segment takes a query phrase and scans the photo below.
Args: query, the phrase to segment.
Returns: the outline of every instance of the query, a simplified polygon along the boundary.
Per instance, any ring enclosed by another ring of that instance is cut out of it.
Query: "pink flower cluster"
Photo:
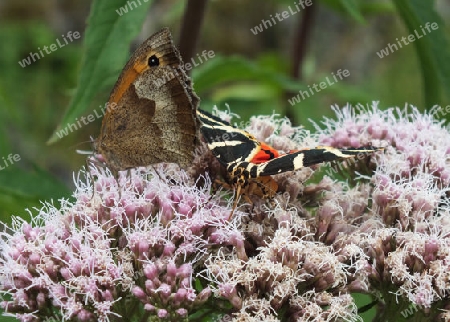
[[[119,181],[120,187],[110,173],[93,167],[90,174],[96,178],[94,193],[88,181],[77,178],[78,189],[75,193],[76,203],[64,202],[60,210],[47,203],[32,220],[31,224],[17,220],[11,234],[3,233],[1,239],[0,276],[0,288],[4,298],[2,305],[5,311],[23,321],[39,321],[44,319],[90,321],[122,321],[124,317],[155,316],[173,321],[188,317],[188,312],[208,301],[211,291],[206,285],[201,291],[194,287],[194,265],[199,265],[206,255],[214,252],[221,246],[243,247],[243,236],[237,229],[237,218],[228,223],[229,207],[221,207],[209,194],[210,186],[208,182],[200,189],[181,171],[167,167],[162,171],[137,169],[130,172],[130,177],[123,176]],[[138,310],[141,302],[144,310]]]
[[[215,256],[211,256],[206,263],[206,277],[217,287],[215,291],[216,296],[227,298],[236,310],[234,321],[277,321],[281,318],[279,311],[286,310],[285,315],[294,321],[358,321],[356,307],[351,296],[345,291],[346,279],[346,268],[334,254],[331,248],[311,240],[307,237],[301,238],[296,234],[300,228],[305,232],[306,222],[301,223],[294,219],[295,212],[288,212],[277,206],[275,210],[275,221],[281,225],[265,246],[258,248],[258,254],[244,261],[232,255],[219,254]]]
[[[317,134],[311,135],[302,128],[293,128],[284,120],[277,120],[272,117],[253,117],[246,129],[260,139],[283,151],[304,147],[327,145],[342,148],[370,145],[384,147],[385,151],[339,166],[341,172],[346,172],[347,182],[331,180],[338,172],[333,168],[325,167],[325,176],[318,184],[307,184],[312,171],[308,169],[274,176],[280,188],[280,193],[270,205],[254,197],[249,217],[242,219],[247,240],[252,247],[246,247],[247,253],[255,253],[244,263],[231,256],[212,259],[207,263],[209,270],[208,278],[217,284],[216,294],[228,298],[237,310],[236,319],[277,319],[282,302],[289,310],[288,316],[307,321],[309,316],[304,309],[309,306],[303,302],[302,310],[296,313],[294,304],[299,294],[295,292],[278,293],[277,283],[290,281],[306,295],[321,289],[304,276],[294,281],[304,279],[315,288],[303,288],[291,280],[291,275],[277,268],[280,263],[282,268],[292,267],[294,276],[301,272],[305,256],[289,264],[275,257],[264,258],[265,250],[280,231],[293,223],[294,217],[285,217],[286,211],[291,210],[301,217],[295,220],[302,228],[290,229],[291,235],[301,238],[295,243],[305,242],[305,238],[330,246],[341,265],[320,263],[317,267],[340,267],[345,273],[345,286],[337,289],[341,295],[347,292],[361,292],[373,295],[381,320],[396,320],[411,313],[410,306],[415,305],[414,315],[419,319],[426,316],[432,319],[449,319],[450,223],[449,174],[450,132],[430,114],[421,114],[415,107],[408,107],[403,110],[391,108],[381,111],[375,102],[371,107],[353,107],[335,108],[337,119],[324,119],[324,130],[317,126]],[[345,322],[356,318],[349,305],[337,311],[346,313]],[[331,320],[328,310],[318,310],[313,316]],[[335,269],[330,281],[339,280],[339,270]],[[331,285],[322,276],[326,289],[332,289]],[[338,294],[328,294],[339,304]],[[312,277],[321,277],[316,270]],[[283,253],[280,246],[277,251]]]
[[[360,185],[347,190],[354,197],[344,202],[342,192],[330,199],[332,203],[339,201],[336,209],[340,209],[340,222],[346,226],[340,229],[344,234],[331,236],[327,241],[333,241],[334,248],[341,254],[345,254],[346,248],[357,246],[364,251],[365,256],[357,258],[346,256],[348,261],[357,261],[358,269],[354,268],[354,276],[350,277],[351,290],[370,293],[380,300],[380,320],[404,316],[411,304],[416,306],[415,316],[446,320],[450,319],[450,281],[450,222],[449,218],[450,210],[449,188],[450,182],[450,133],[440,120],[434,119],[433,112],[422,114],[412,105],[402,110],[392,108],[382,111],[375,102],[370,108],[348,106],[342,109],[335,108],[337,120],[325,119],[325,129],[319,132],[322,143],[340,147],[369,144],[386,147],[384,153],[377,156],[377,168],[372,177],[370,186]],[[330,233],[337,220],[329,218],[330,228],[320,230]],[[321,217],[331,218],[320,209]],[[391,308],[385,303],[391,303]]]
[[[246,130],[286,154],[290,150],[326,145],[342,148],[374,145],[385,150],[332,166],[321,165],[272,176],[278,185],[278,193],[273,200],[266,200],[256,195],[247,196],[253,204],[242,202],[229,222],[234,192],[212,186],[211,181],[223,180],[224,172],[204,144],[199,146],[192,167],[185,172],[170,164],[129,171],[129,175],[120,177],[119,182],[107,171],[92,167],[89,176],[82,172],[76,180],[75,203],[64,202],[59,209],[47,203],[29,223],[16,219],[11,233],[2,233],[0,261],[0,292],[6,314],[13,315],[23,321],[36,321],[51,318],[64,320],[95,321],[146,320],[179,321],[188,320],[194,314],[207,316],[216,321],[223,315],[230,321],[361,321],[351,293],[367,293],[377,301],[377,318],[381,321],[395,321],[406,318],[450,321],[450,132],[433,115],[419,112],[415,107],[380,110],[375,102],[371,107],[335,107],[336,119],[325,119],[315,134],[273,116],[252,118]],[[94,186],[89,182],[88,177],[94,177]],[[221,113],[229,120],[231,114]]]

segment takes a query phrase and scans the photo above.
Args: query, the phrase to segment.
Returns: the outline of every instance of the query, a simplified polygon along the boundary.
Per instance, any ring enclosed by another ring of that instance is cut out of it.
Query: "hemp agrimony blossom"
[[[204,144],[198,147],[193,165],[185,173],[172,164],[131,170],[128,176],[122,172],[118,183],[108,170],[91,167],[89,176],[82,170],[76,178],[75,202],[64,201],[59,209],[46,202],[40,210],[31,212],[30,222],[16,218],[10,232],[2,232],[0,256],[0,292],[5,313],[24,321],[42,321],[49,318],[78,321],[119,321],[126,320],[194,321],[202,318],[212,321],[362,321],[353,297],[358,293],[370,294],[375,304],[376,317],[379,321],[416,320],[450,320],[450,198],[450,134],[448,129],[430,113],[421,113],[414,107],[380,110],[375,102],[371,107],[333,107],[337,117],[315,125],[317,132],[312,134],[301,127],[294,127],[285,119],[258,116],[252,118],[244,129],[286,154],[290,150],[326,145],[342,148],[370,145],[383,147],[384,151],[362,156],[343,163],[319,165],[273,176],[280,190],[273,200],[265,200],[255,195],[246,196],[252,203],[241,202],[229,222],[234,193],[216,184],[223,179],[223,170]],[[233,115],[221,112],[228,119]]]

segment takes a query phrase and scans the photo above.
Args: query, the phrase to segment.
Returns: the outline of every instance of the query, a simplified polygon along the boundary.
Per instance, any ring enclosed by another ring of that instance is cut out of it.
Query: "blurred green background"
[[[86,156],[77,154],[76,149],[91,150],[90,138],[98,135],[101,122],[100,118],[58,140],[53,133],[68,123],[99,110],[105,103],[117,76],[133,49],[149,36],[164,26],[169,26],[181,50],[195,57],[204,50],[214,50],[215,57],[194,68],[192,75],[196,92],[202,99],[201,107],[210,110],[215,104],[224,109],[226,103],[245,120],[252,115],[276,112],[290,117],[294,124],[310,127],[309,118],[319,121],[323,116],[332,116],[330,106],[335,104],[380,102],[381,107],[396,106],[403,107],[407,102],[425,110],[436,104],[445,106],[450,94],[448,27],[444,23],[450,16],[449,1],[396,0],[392,1],[335,1],[317,0],[303,9],[298,1],[171,1],[117,0],[39,1],[14,0],[0,3],[0,39],[1,43],[0,68],[0,120],[2,133],[0,140],[0,219],[7,222],[11,214],[25,215],[25,208],[39,207],[39,200],[58,202],[60,197],[69,197],[74,187],[72,175],[84,165]],[[340,70],[348,69],[350,76],[291,106],[287,100]],[[436,22],[440,28],[380,59],[377,52],[405,37],[424,26],[426,22]],[[64,45],[34,61],[30,60],[30,55],[58,42]],[[69,41],[68,32],[81,33],[81,39]],[[281,21],[276,19],[276,14],[288,10],[289,16]],[[11,154],[21,161],[11,163]],[[263,20],[271,20],[272,27],[266,22],[264,27]],[[255,26],[263,27],[256,33]]]
[[[69,198],[74,188],[73,176],[85,163],[86,156],[77,154],[76,149],[91,149],[90,138],[98,135],[101,122],[100,118],[58,140],[54,135],[55,131],[83,116],[91,114],[107,101],[109,93],[130,52],[149,36],[165,26],[169,26],[181,51],[194,58],[205,50],[214,50],[215,57],[194,68],[192,75],[196,92],[202,100],[201,107],[210,111],[215,104],[224,109],[226,104],[245,121],[252,115],[277,113],[289,116],[294,124],[311,128],[308,118],[319,121],[325,116],[332,117],[330,106],[380,101],[380,107],[414,105],[425,111],[435,105],[446,106],[450,97],[450,79],[449,28],[444,22],[450,19],[450,5],[449,1],[413,0],[371,1],[367,0],[313,0],[312,5],[298,11],[299,1],[228,0],[224,1],[191,0],[187,1],[147,1],[103,0],[96,1],[78,0],[0,1],[0,129],[0,220],[9,223],[11,215],[26,216],[26,208],[38,207],[43,200],[57,203],[60,198]],[[340,69],[348,69],[351,75],[293,106],[287,102],[300,91],[332,77]],[[378,52],[415,31],[424,36],[380,59]],[[24,59],[58,41],[64,45],[54,51],[24,65]],[[265,28],[261,21],[275,19],[276,14],[290,10],[290,16]],[[421,28],[428,22],[437,24],[439,28],[424,35]],[[81,33],[81,39],[65,42],[69,31]],[[20,160],[12,162],[8,155],[18,155]],[[255,26],[260,26],[262,32],[255,32]]]
[[[99,1],[61,1],[51,0],[35,2],[18,0],[3,2],[0,8],[0,40],[2,44],[0,59],[0,120],[1,124],[0,155],[0,217],[7,221],[11,214],[24,215],[24,209],[39,205],[39,200],[56,200],[69,196],[74,187],[72,177],[84,164],[86,156],[76,154],[76,149],[91,149],[90,138],[98,135],[101,119],[84,126],[52,144],[46,144],[58,126],[99,109],[105,102],[115,80],[131,50],[146,38],[164,26],[170,26],[178,43],[183,19],[187,20],[182,27],[189,29],[189,19],[200,21],[198,34],[183,38],[192,44],[192,55],[213,49],[215,56],[193,70],[195,88],[202,101],[201,107],[210,110],[215,103],[223,109],[228,102],[232,111],[247,119],[250,115],[276,112],[290,117],[294,123],[309,126],[308,117],[318,121],[324,116],[331,116],[330,105],[335,104],[380,102],[381,106],[404,106],[407,102],[425,110],[435,104],[445,105],[448,99],[448,29],[444,23],[450,16],[449,1],[312,1],[313,6],[297,11],[298,2],[280,1],[192,1],[197,16],[187,16],[186,1],[143,1],[134,8],[125,0]],[[438,23],[439,29],[381,59],[376,53],[417,29],[427,21]],[[339,69],[348,69],[351,75],[292,106],[286,100],[333,75]],[[294,14],[255,35],[255,26],[290,8]],[[22,68],[20,62],[57,41],[65,45]],[[63,43],[69,31],[81,33],[81,39]],[[7,158],[9,154],[21,156],[19,162],[10,162]],[[127,5],[129,12],[121,16],[116,12]],[[91,66],[101,66],[100,71],[95,76]],[[85,99],[76,99],[87,93]]]

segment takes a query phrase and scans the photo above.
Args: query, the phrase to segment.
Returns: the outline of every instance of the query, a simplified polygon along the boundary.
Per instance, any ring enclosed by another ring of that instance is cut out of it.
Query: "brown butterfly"
[[[193,90],[191,81],[182,68],[183,63],[179,52],[173,43],[170,31],[166,28],[150,37],[135,51],[122,71],[111,93],[103,120],[100,134],[93,144],[95,152],[102,155],[107,165],[117,179],[118,171],[144,166],[163,162],[176,163],[184,168],[191,163],[196,142],[197,125],[196,116],[196,111],[199,99]]]

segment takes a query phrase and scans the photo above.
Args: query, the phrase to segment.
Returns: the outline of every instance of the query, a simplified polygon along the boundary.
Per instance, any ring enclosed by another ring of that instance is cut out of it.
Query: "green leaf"
[[[197,93],[202,93],[207,92],[216,86],[225,84],[229,82],[235,83],[241,81],[247,81],[252,80],[276,86],[280,89],[298,90],[300,83],[292,80],[284,74],[263,65],[255,63],[244,58],[237,56],[224,57],[217,54],[214,58],[206,62],[199,67],[193,70],[194,87]]]
[[[362,13],[362,8],[364,4],[360,1],[354,0],[341,0],[337,1],[333,0],[323,0],[322,2],[334,10],[341,13],[346,13],[359,23],[365,23],[366,21],[363,16]]]
[[[70,190],[63,184],[58,181],[49,173],[37,168],[32,171],[26,171],[15,168],[7,168],[7,169],[0,171],[0,190],[9,194],[19,195],[24,197],[37,198],[43,200],[57,197],[70,196]]]
[[[394,3],[409,32],[417,38],[416,33],[423,37],[413,42],[417,52],[420,64],[424,89],[425,103],[426,107],[431,107],[436,104],[440,104],[442,99],[440,95],[442,88],[450,99],[450,55],[449,46],[445,34],[445,24],[433,8],[435,1],[411,0],[393,0]],[[428,23],[435,23],[439,26],[437,30],[430,29],[430,31],[421,29]]]
[[[360,4],[361,3],[356,0],[340,0],[340,2],[345,11],[354,19],[358,22],[360,23],[364,23],[366,22],[361,12]]]
[[[0,211],[0,220],[4,221],[12,215],[24,214],[26,208],[39,207],[41,201],[71,197],[71,191],[62,183],[58,181],[49,173],[37,168],[32,171],[27,171],[12,167],[0,171],[0,204],[2,204]]]
[[[216,91],[212,97],[213,101],[222,101],[225,99],[233,98],[235,99],[251,101],[262,101],[276,98],[279,96],[279,92],[273,86],[269,86],[264,84],[252,83],[242,83],[233,85],[226,86],[222,86]]]
[[[85,51],[80,70],[77,90],[63,119],[48,141],[49,144],[55,142],[59,139],[56,133],[70,123],[74,122],[77,117],[87,110],[98,92],[112,85],[123,67],[129,55],[129,47],[131,42],[140,31],[148,9],[153,1],[103,0],[94,0],[91,9],[84,38]],[[129,6],[133,3],[139,4],[137,8]]]
[[[395,10],[396,10],[393,4],[389,2],[369,2],[361,4],[361,13],[366,16],[387,15],[395,14]]]
[[[12,317],[0,316],[0,322],[15,322],[18,320]],[[3,314],[1,313],[5,311],[4,310],[0,310],[0,314]]]

